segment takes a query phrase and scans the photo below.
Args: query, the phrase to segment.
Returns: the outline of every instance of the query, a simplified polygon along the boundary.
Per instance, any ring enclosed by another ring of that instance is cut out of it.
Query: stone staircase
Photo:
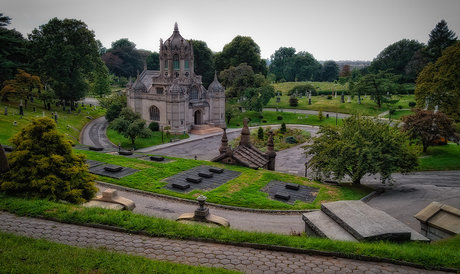
[[[400,242],[405,241],[428,241],[430,240],[386,213],[380,210],[371,207],[361,201],[336,201],[338,202],[323,203],[320,211],[316,211],[304,213],[302,217],[305,223],[305,232],[310,236],[326,237],[334,240],[351,241],[366,241],[387,240]]]
[[[214,133],[224,132],[223,131],[223,129],[219,127],[214,126],[214,124],[201,124],[199,125],[193,125],[192,128],[191,132],[192,134],[203,135]]]

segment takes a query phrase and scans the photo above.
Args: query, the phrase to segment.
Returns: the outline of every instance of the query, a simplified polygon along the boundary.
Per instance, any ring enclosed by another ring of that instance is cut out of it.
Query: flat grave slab
[[[188,192],[196,189],[207,190],[211,190],[239,176],[242,173],[240,172],[224,169],[222,173],[213,173],[213,176],[210,178],[203,177],[199,177],[198,173],[210,173],[209,169],[212,167],[203,165],[181,172],[163,180],[168,183],[165,187],[167,189],[179,192]],[[181,189],[172,185],[179,183],[185,183],[190,185],[190,187],[185,189]],[[202,181],[198,183],[189,183],[187,178],[198,178]]]
[[[111,151],[106,153],[112,155],[122,156],[130,158],[140,158],[145,156],[144,154],[140,154],[131,152],[131,155],[129,152],[125,151],[117,152],[119,151]]]
[[[305,223],[305,232],[310,236],[326,237],[331,239],[345,241],[350,241],[357,242],[357,240],[348,232],[333,220],[327,215],[318,209],[317,211],[314,211],[302,214],[302,218]]]
[[[157,156],[151,155],[142,155],[144,156],[137,159],[148,161],[150,162],[161,163],[166,163],[173,162],[174,160],[161,156],[155,155]],[[163,158],[163,160],[159,160],[162,158]]]
[[[359,200],[357,201],[340,201],[321,204],[321,210],[346,230],[358,240],[381,240],[404,241],[413,240],[424,241],[428,240],[422,235],[391,216],[385,212],[371,207],[365,203]]]
[[[105,164],[105,163],[93,160],[86,160],[86,164],[88,164],[89,168],[91,168],[101,165]]]
[[[113,178],[119,179],[124,177],[135,173],[139,171],[140,170],[130,168],[113,165],[104,163],[101,165],[94,166],[89,168],[89,172],[93,173],[94,174],[100,175]],[[108,171],[111,169],[113,169],[117,167],[121,167],[121,170],[116,172],[112,171]]]
[[[317,188],[300,185],[279,181],[270,181],[265,187],[260,190],[267,193],[271,199],[287,203],[292,205],[297,200],[305,202],[310,203],[314,201],[318,193],[319,189]],[[296,190],[296,186],[299,188]],[[289,185],[291,187],[286,187]]]
[[[183,190],[190,188],[190,184],[185,182],[175,182],[177,183],[173,183],[172,186],[174,188],[180,189]]]

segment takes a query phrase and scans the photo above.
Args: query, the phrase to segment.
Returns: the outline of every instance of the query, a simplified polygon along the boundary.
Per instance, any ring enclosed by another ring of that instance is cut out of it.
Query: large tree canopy
[[[217,53],[215,56],[215,67],[217,71],[222,71],[232,66],[236,67],[243,63],[245,63],[251,67],[255,73],[259,73],[266,74],[267,70],[265,61],[261,59],[260,54],[260,48],[254,41],[251,37],[241,36],[236,36],[230,43],[225,45],[222,52]]]
[[[321,80],[324,81],[331,82],[337,80],[339,75],[339,67],[337,63],[333,61],[327,61],[323,64],[321,72]]]
[[[306,52],[298,52],[297,54],[295,49],[291,47],[288,48],[284,47],[280,47],[271,57],[271,62],[269,68],[269,72],[275,75],[277,81],[308,81],[317,80],[320,74],[321,69],[321,65],[310,53]]]
[[[112,47],[101,57],[104,61],[110,72],[117,76],[130,77],[134,77],[143,70],[144,60],[149,56],[145,52],[141,52],[136,49],[135,43],[131,42],[126,38],[122,38],[112,43]],[[143,56],[145,57],[143,60]]]
[[[383,183],[391,178],[391,174],[395,172],[407,172],[413,170],[417,164],[417,159],[416,155],[407,144],[408,140],[407,136],[397,128],[391,127],[388,123],[370,118],[355,116],[345,119],[343,125],[338,127],[327,126],[320,129],[318,136],[313,139],[313,143],[307,146],[307,154],[312,156],[308,165],[315,172],[317,177],[333,177],[339,180],[349,177],[354,184],[359,184],[363,176],[367,174],[380,174]]]
[[[197,75],[201,75],[202,79],[203,85],[207,88],[212,81],[213,81],[214,73],[213,54],[211,50],[207,46],[206,42],[198,40],[191,40],[193,48],[194,60],[194,70]]]
[[[29,36],[31,57],[34,67],[40,76],[42,80],[51,85],[60,100],[75,101],[83,98],[88,90],[89,86],[86,80],[87,76],[93,71],[99,57],[98,48],[93,32],[89,30],[84,22],[73,19],[67,19],[61,20],[53,17],[48,23],[33,30]]]
[[[398,89],[397,78],[399,77],[391,73],[380,71],[381,72],[367,74],[359,79],[356,83],[353,83],[353,92],[359,96],[366,94],[371,95],[371,99],[375,102],[380,109],[383,103],[389,103],[391,99],[392,92],[397,91]]]
[[[460,120],[460,42],[456,42],[454,45],[446,49],[443,54],[434,64],[432,63],[428,64],[420,73],[417,79],[415,93],[417,104],[420,106],[424,106],[427,104],[428,109],[434,109],[437,105],[440,110],[456,120]]]
[[[423,44],[415,40],[404,39],[390,45],[383,50],[379,54],[372,62],[370,66],[370,70],[375,73],[381,70],[391,72],[395,74],[405,76],[401,79],[404,81],[415,81],[414,75],[410,75],[406,74],[406,67],[411,60],[415,53],[422,48],[423,48]]]
[[[10,24],[11,18],[0,13],[0,43],[1,47],[0,52],[0,90],[3,85],[3,81],[13,78],[18,68],[23,68],[27,62],[27,40],[23,38],[22,34],[15,30],[10,30],[5,27]]]

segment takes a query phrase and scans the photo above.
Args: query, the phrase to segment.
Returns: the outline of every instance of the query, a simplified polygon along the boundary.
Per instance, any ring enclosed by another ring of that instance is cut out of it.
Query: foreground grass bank
[[[0,260],[1,272],[6,273],[185,273],[238,273],[222,269],[193,266],[152,260],[137,256],[121,254],[100,249],[80,248],[51,242],[44,240],[38,240],[30,238],[18,236],[0,232]]]
[[[292,236],[269,233],[248,232],[225,228],[216,228],[200,225],[188,225],[169,220],[141,215],[126,211],[117,211],[94,208],[84,208],[80,206],[58,203],[42,200],[29,200],[7,196],[0,193],[0,210],[6,211],[23,216],[52,218],[59,221],[76,224],[103,224],[123,228],[130,232],[136,233],[142,231],[152,236],[156,236],[180,239],[190,239],[211,240],[223,243],[248,243],[274,245],[304,249],[337,252],[349,257],[360,255],[399,260],[420,264],[430,269],[440,267],[460,268],[460,252],[458,252],[460,244],[460,236],[444,241],[430,244],[413,242],[401,244],[385,242],[360,243],[333,241],[328,239],[300,236]]]
[[[342,200],[356,200],[363,197],[373,190],[364,186],[357,187],[349,185],[337,186],[327,185],[311,181],[305,178],[283,173],[269,171],[261,169],[257,170],[238,166],[228,165],[206,161],[172,158],[173,162],[161,163],[90,151],[75,150],[79,153],[84,153],[89,159],[136,169],[141,171],[131,175],[118,179],[99,176],[99,180],[127,187],[188,199],[196,199],[201,193],[208,197],[208,202],[226,205],[262,209],[310,209],[319,208],[322,202]],[[241,172],[238,177],[212,190],[194,190],[187,193],[181,193],[164,188],[167,184],[163,180],[173,175],[200,165],[210,165]],[[260,190],[272,180],[288,182],[318,188],[318,195],[313,203],[297,201],[292,205],[279,201],[270,199],[267,193]]]

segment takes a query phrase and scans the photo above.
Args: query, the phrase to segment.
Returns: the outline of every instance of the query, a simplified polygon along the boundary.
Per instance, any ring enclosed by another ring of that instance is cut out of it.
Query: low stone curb
[[[344,253],[329,251],[323,251],[311,249],[305,249],[290,247],[265,244],[259,244],[243,242],[244,243],[224,242],[212,239],[204,239],[192,237],[179,238],[169,237],[166,235],[154,235],[143,230],[137,231],[133,231],[123,228],[109,225],[86,223],[79,223],[62,221],[55,218],[39,216],[35,218],[53,221],[59,223],[63,223],[108,230],[123,233],[140,235],[150,237],[158,237],[183,240],[189,240],[210,243],[222,244],[226,245],[244,247],[265,250],[283,252],[302,254],[317,256],[334,257],[350,259],[373,262],[389,263],[392,264],[412,267],[420,269],[437,270],[448,272],[458,273],[460,269],[441,267],[427,268],[419,264],[409,262],[385,258],[362,255]]]
[[[382,193],[378,191],[374,191],[370,193],[364,197],[360,199],[361,201],[366,203],[368,202],[375,197],[381,194]]]
[[[259,209],[255,209],[240,207],[233,206],[223,205],[212,203],[205,203],[209,206],[229,210],[240,211],[257,213],[266,214],[276,214],[285,215],[290,214],[294,215],[318,210],[318,209],[293,210],[281,210]],[[113,188],[124,191],[136,193],[146,196],[148,196],[166,199],[184,202],[197,205],[197,202],[194,200],[190,200],[182,198],[170,196],[164,194],[154,193],[136,189],[130,188],[125,187],[109,183],[100,181],[96,181],[96,183],[106,187]]]

